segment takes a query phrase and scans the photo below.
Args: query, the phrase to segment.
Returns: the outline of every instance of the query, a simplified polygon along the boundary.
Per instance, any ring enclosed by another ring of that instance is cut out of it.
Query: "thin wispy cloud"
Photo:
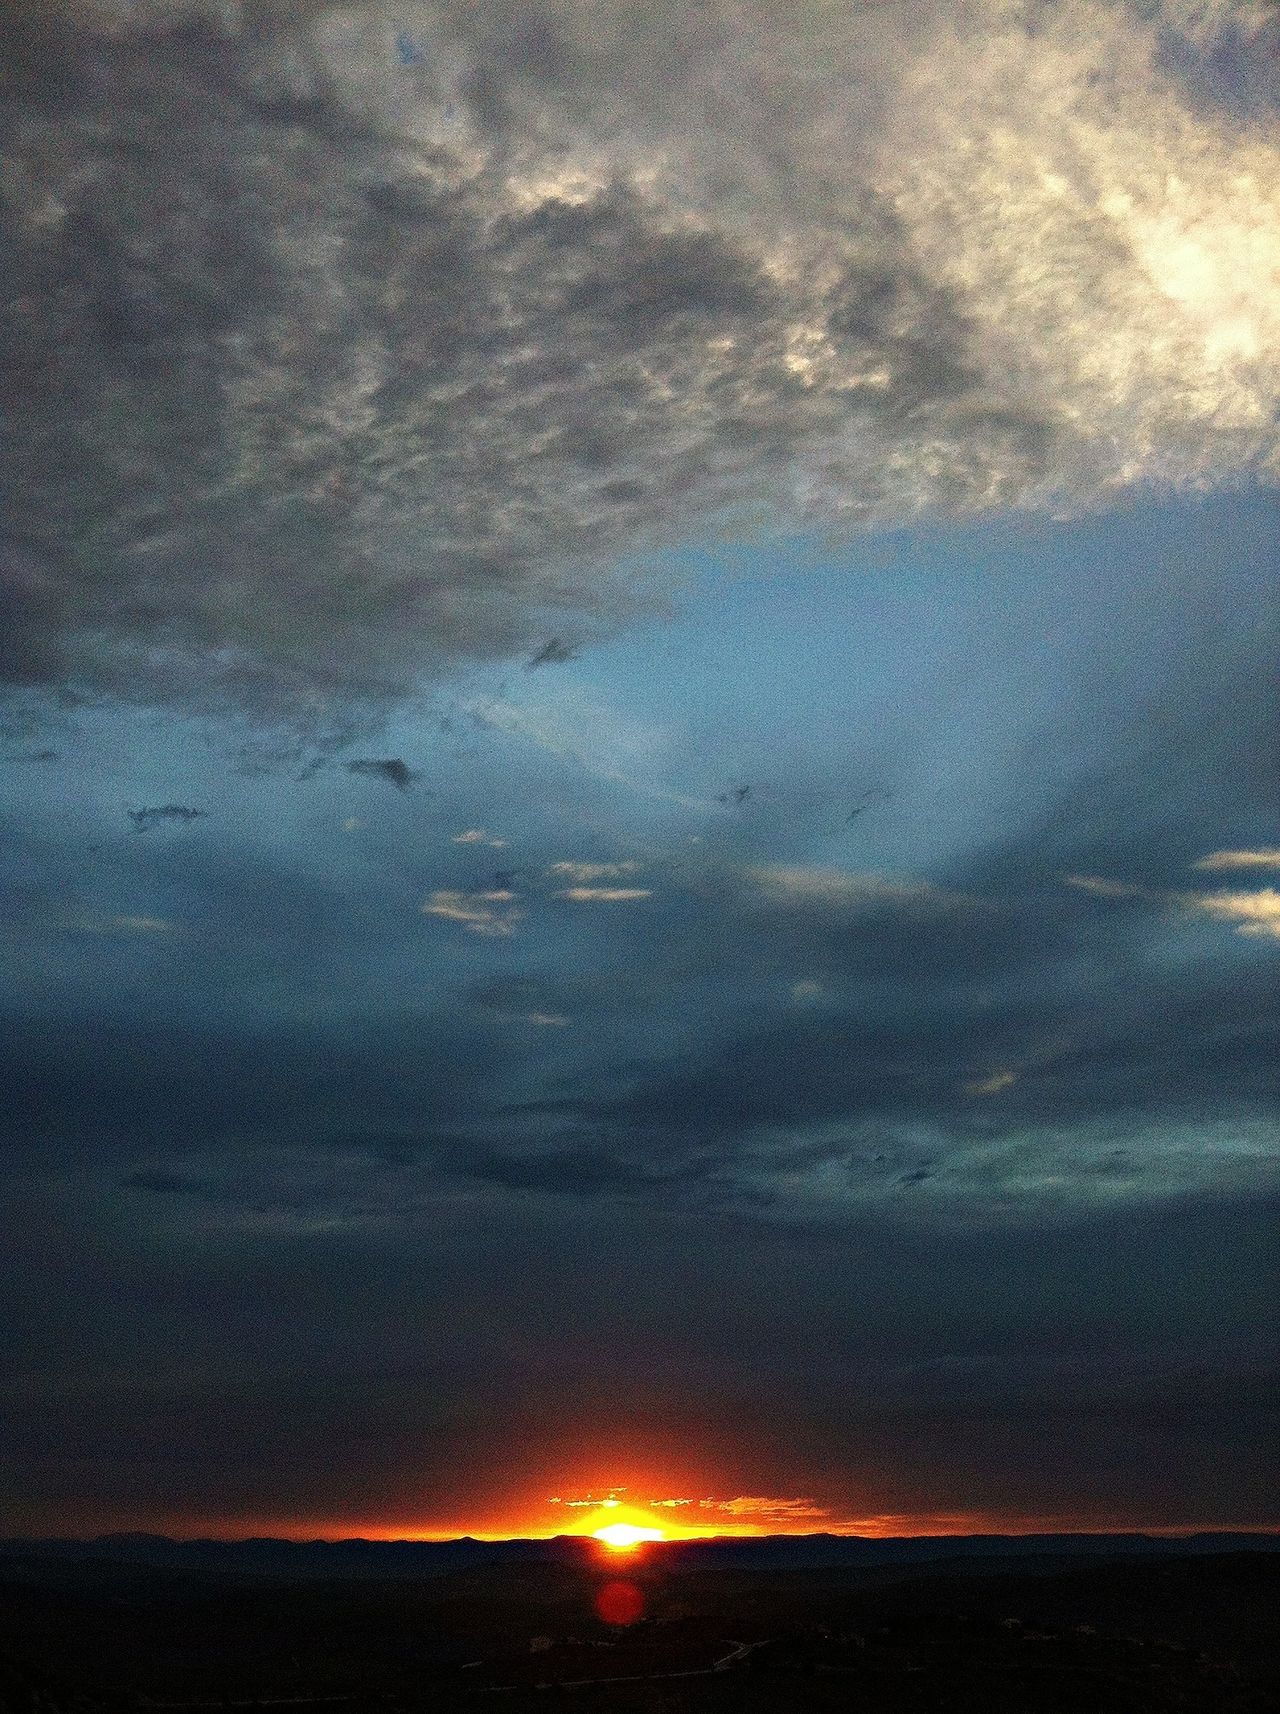
[[[1247,891],[1223,889],[1216,891],[1193,891],[1149,888],[1101,877],[1073,875],[1065,877],[1067,885],[1102,898],[1146,901],[1189,914],[1205,916],[1231,924],[1240,934],[1254,938],[1280,938],[1280,889],[1269,888]],[[1236,869],[1260,866],[1247,863],[1208,863],[1202,860],[1195,868]]]
[[[620,903],[641,901],[652,897],[652,890],[648,888],[577,885],[557,891],[555,896],[572,902],[593,903]]]
[[[177,925],[170,919],[144,915],[117,914],[98,918],[83,918],[75,925],[83,931],[103,935],[122,935],[161,936],[173,933]]]
[[[496,889],[474,892],[448,889],[434,891],[421,908],[422,913],[454,923],[473,933],[486,937],[505,938],[514,934],[525,913],[515,902],[518,895],[509,889]]]
[[[885,909],[945,909],[962,901],[927,882],[868,872],[855,872],[826,867],[799,865],[758,865],[745,870],[745,878],[765,901],[798,909],[849,912]]]
[[[1260,868],[1280,868],[1280,848],[1269,847],[1250,850],[1222,850],[1211,853],[1200,859],[1193,865],[1196,869],[1210,871],[1246,870]]]
[[[1160,896],[1135,884],[1102,877],[1082,875],[1069,875],[1064,878],[1067,886],[1104,898],[1147,898]]]
[[[484,846],[496,849],[505,849],[508,843],[505,839],[491,836],[485,828],[471,828],[452,836],[452,843],[465,846]]]
[[[1174,895],[1178,903],[1187,909],[1232,924],[1240,935],[1280,939],[1280,889],[1267,888],[1252,892],[1230,891]]]
[[[964,1093],[974,1097],[988,1097],[997,1095],[1013,1085],[1017,1080],[1017,1074],[1008,1068],[993,1073],[984,1078],[972,1080],[964,1084]]]
[[[583,862],[567,860],[561,860],[550,864],[546,872],[549,876],[566,879],[576,884],[585,884],[605,880],[618,880],[638,872],[642,866],[638,861],[632,860],[613,862]]]

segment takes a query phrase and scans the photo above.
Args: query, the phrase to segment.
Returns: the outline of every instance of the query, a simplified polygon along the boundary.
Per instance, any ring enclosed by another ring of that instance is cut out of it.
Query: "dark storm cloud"
[[[659,1213],[586,1220],[557,1206],[512,1221],[490,1207],[425,1216],[407,1253],[334,1228],[252,1231],[217,1245],[88,1205],[49,1207],[23,1197],[24,1221],[0,1267],[20,1272],[53,1237],[86,1258],[78,1293],[60,1272],[22,1323],[21,1376],[5,1411],[6,1483],[35,1474],[46,1502],[71,1504],[82,1528],[128,1516],[264,1518],[407,1522],[459,1495],[482,1496],[509,1465],[513,1441],[534,1478],[574,1470],[584,1445],[619,1445],[618,1390],[624,1390],[633,1444],[677,1470],[695,1446],[730,1492],[756,1492],[782,1447],[801,1493],[841,1472],[857,1493],[898,1495],[913,1510],[969,1508],[1204,1522],[1268,1518],[1269,1373],[1259,1330],[1268,1313],[1269,1209],[1214,1206],[1097,1219],[1070,1232],[967,1232],[929,1241],[884,1223],[846,1226],[836,1239],[787,1238],[785,1254],[770,1231],[672,1225]],[[17,1487],[4,1497],[19,1516],[25,1499]],[[58,1373],[46,1370],[51,1342],[61,1353]]]
[[[611,562],[711,525],[718,507],[746,502],[849,529],[869,519],[1084,499],[1146,475],[1198,481],[1273,459],[1275,293],[1257,271],[1277,177],[1273,145],[1182,106],[1155,66],[1156,36],[1123,5],[1032,19],[993,2],[967,22],[947,7],[801,8],[785,26],[768,6],[546,6],[296,5],[277,0],[62,0],[5,10],[1,219],[11,275],[0,360],[14,428],[0,449],[17,535],[0,552],[7,623],[0,671],[9,685],[226,706],[339,733],[450,658],[532,650],[566,607],[585,636],[627,605]],[[1195,16],[1199,49],[1238,8]],[[991,80],[993,31],[1014,74]],[[1099,215],[1094,181],[1115,185]],[[1135,175],[1137,159],[1178,170]],[[1168,0],[1169,28],[1193,27]],[[1033,183],[1017,162],[1045,162]]]
[[[410,767],[403,759],[396,757],[379,759],[359,758],[348,761],[345,765],[349,772],[367,775],[384,779],[401,791],[407,791],[411,784],[422,776]]]

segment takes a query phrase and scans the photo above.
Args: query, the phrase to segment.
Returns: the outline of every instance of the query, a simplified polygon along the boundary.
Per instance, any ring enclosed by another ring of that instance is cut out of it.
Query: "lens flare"
[[[640,1589],[633,1583],[621,1581],[607,1583],[597,1594],[593,1605],[598,1615],[607,1625],[626,1626],[636,1623],[644,1614],[644,1598]]]

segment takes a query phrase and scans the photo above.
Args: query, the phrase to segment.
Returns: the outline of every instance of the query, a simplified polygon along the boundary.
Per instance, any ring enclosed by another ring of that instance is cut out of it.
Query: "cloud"
[[[1280,889],[1266,888],[1251,892],[1226,891],[1174,895],[1178,902],[1190,910],[1232,923],[1239,933],[1248,936],[1280,939]]]
[[[505,849],[508,843],[505,839],[491,837],[484,828],[472,828],[452,837],[452,843],[460,845],[483,845],[497,849]]]
[[[1154,896],[1147,890],[1134,884],[1094,876],[1076,875],[1069,875],[1064,878],[1067,885],[1099,897],[1110,898],[1141,898]]]
[[[175,925],[171,920],[152,916],[119,914],[99,919],[87,919],[76,925],[84,931],[101,934],[139,934],[146,935],[167,934],[173,931]]]
[[[1067,884],[1100,897],[1140,899],[1229,922],[1243,935],[1261,938],[1280,938],[1280,889],[1266,888],[1249,892],[1222,890],[1215,892],[1192,892],[1167,889],[1153,889],[1097,877],[1073,875],[1066,877]],[[1203,860],[1194,867],[1228,868],[1252,866],[1248,864],[1209,863]],[[1232,856],[1264,854],[1225,853]]]
[[[1090,505],[1151,482],[1203,489],[1243,471],[1278,472],[1280,152],[1273,129],[1204,100],[1166,64],[1170,38],[1207,63],[1232,31],[1263,72],[1277,25],[1256,7],[1086,0],[868,6],[656,3],[498,0],[483,8],[416,0],[232,7],[221,0],[52,0],[3,12],[3,239],[12,274],[2,387],[26,430],[0,450],[12,532],[0,547],[4,684],[236,711],[341,735],[461,659],[563,659],[563,616],[588,640],[652,597],[635,569],[654,546],[715,532],[735,510],[844,532],[924,514]]]
[[[762,865],[746,869],[745,877],[767,903],[796,909],[844,913],[890,909],[941,910],[963,902],[925,881],[905,880],[870,872],[853,872],[825,867],[802,865]]]
[[[652,897],[652,889],[619,887],[575,886],[558,891],[555,896],[575,902],[614,903],[639,901]]]
[[[551,639],[526,662],[526,668],[532,670],[548,665],[565,663],[577,659],[577,651],[557,637]]]
[[[547,870],[547,875],[565,878],[577,884],[584,884],[602,880],[615,880],[637,873],[642,865],[633,860],[617,862],[579,862],[563,860],[551,863]]]
[[[698,1502],[698,1509],[724,1514],[738,1520],[764,1525],[818,1520],[830,1516],[829,1509],[819,1505],[811,1498],[743,1496],[725,1500],[708,1499]]]
[[[560,1028],[567,1027],[570,1021],[567,1017],[561,1014],[534,1011],[525,1015],[525,1021],[536,1027],[547,1028]]]
[[[167,804],[161,806],[147,807],[126,811],[128,817],[133,824],[133,831],[138,834],[145,833],[167,823],[187,824],[197,819],[206,817],[207,812],[197,808],[176,804]]]
[[[349,772],[384,779],[401,791],[406,791],[413,782],[421,777],[419,773],[408,766],[403,759],[397,757],[379,759],[361,758],[348,761],[345,765]]]
[[[969,1081],[964,1084],[964,1092],[970,1096],[981,1097],[995,1095],[1012,1086],[1017,1080],[1017,1073],[1007,1069],[998,1071],[983,1079]]]
[[[526,913],[514,904],[517,894],[506,888],[475,892],[445,889],[435,891],[421,908],[423,913],[457,923],[474,933],[488,937],[508,937],[515,933],[518,924]]]
[[[1264,848],[1253,850],[1222,850],[1214,852],[1196,861],[1194,867],[1201,870],[1216,871],[1257,868],[1280,868],[1280,848]]]

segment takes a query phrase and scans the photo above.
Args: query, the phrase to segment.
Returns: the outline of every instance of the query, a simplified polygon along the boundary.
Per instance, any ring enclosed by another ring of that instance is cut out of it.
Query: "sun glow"
[[[658,1528],[625,1523],[612,1523],[592,1531],[593,1537],[612,1550],[620,1552],[631,1552],[642,1543],[665,1540],[665,1532]]]

